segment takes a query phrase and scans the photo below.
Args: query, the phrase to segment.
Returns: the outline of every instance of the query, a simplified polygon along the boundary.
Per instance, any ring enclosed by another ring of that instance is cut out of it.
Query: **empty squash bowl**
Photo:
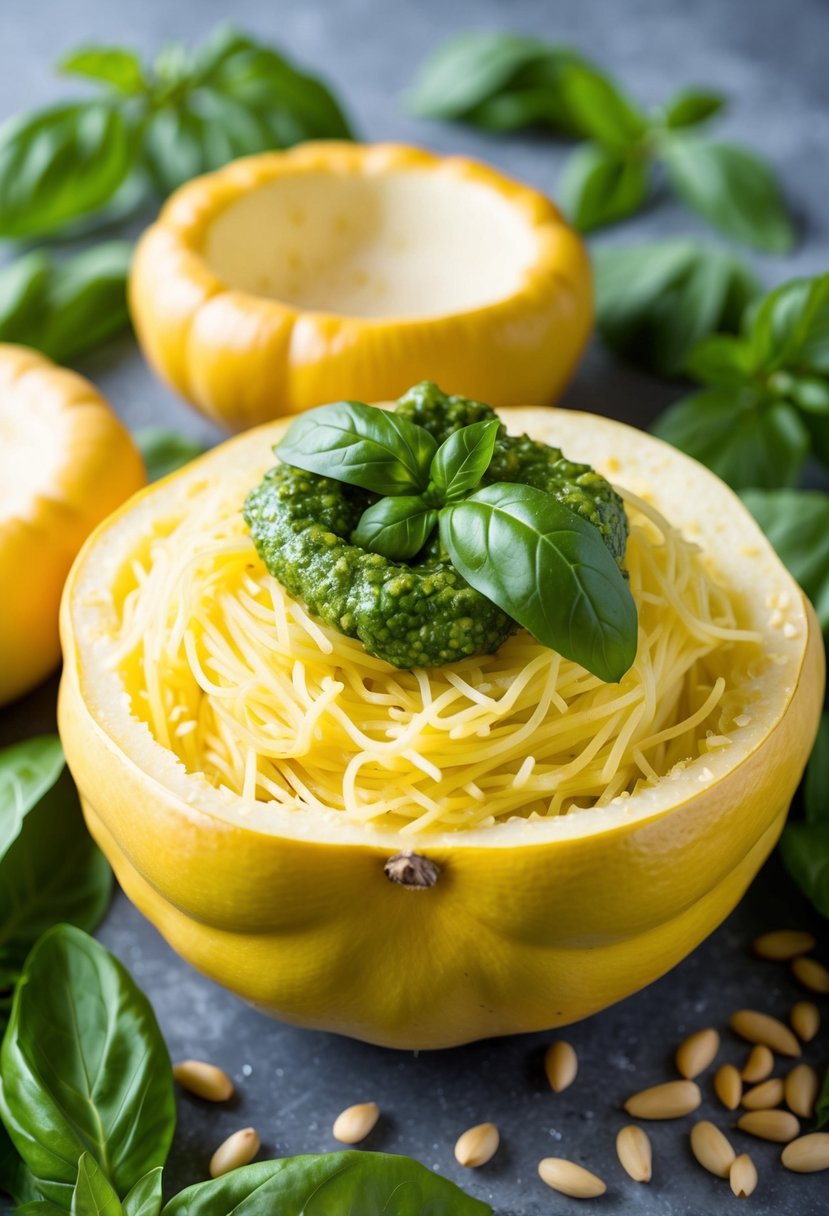
[[[547,198],[481,164],[397,145],[360,145],[331,142],[245,158],[176,191],[138,246],[129,287],[136,333],[151,364],[174,389],[215,420],[235,430],[339,398],[374,400],[395,397],[426,375],[453,391],[482,396],[497,406],[555,399],[572,372],[588,336],[592,318],[591,279],[584,246]]]

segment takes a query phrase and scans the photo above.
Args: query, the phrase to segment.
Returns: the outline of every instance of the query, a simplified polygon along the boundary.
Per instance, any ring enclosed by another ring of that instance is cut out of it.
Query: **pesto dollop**
[[[376,494],[284,464],[275,465],[248,497],[243,510],[255,547],[269,572],[323,622],[362,642],[368,652],[400,668],[440,666],[496,650],[517,627],[515,620],[467,583],[442,550],[437,532],[411,562],[394,561],[356,546],[349,540],[364,511],[379,499]],[[524,436],[512,437],[500,424],[492,460],[481,481],[482,486],[503,482],[524,484],[546,492],[594,526],[618,565],[624,557],[628,528],[622,501],[607,481],[587,465],[567,461],[559,450]],[[462,397],[445,395],[435,384],[425,382],[412,388],[396,403],[395,412],[426,429],[439,444],[463,426],[498,418],[489,405]]]

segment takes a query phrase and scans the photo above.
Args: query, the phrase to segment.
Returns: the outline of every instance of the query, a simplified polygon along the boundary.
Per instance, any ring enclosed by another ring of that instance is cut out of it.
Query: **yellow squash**
[[[823,648],[815,614],[741,503],[715,476],[666,444],[613,421],[559,410],[524,409],[502,414],[511,429],[560,445],[571,459],[589,461],[635,494],[650,495],[656,506],[699,545],[741,599],[747,623],[759,632],[769,661],[750,717],[731,743],[614,806],[417,838],[417,859],[397,859],[390,868],[405,884],[389,881],[386,865],[400,850],[400,839],[391,829],[366,830],[332,816],[310,822],[304,814],[244,816],[236,796],[194,780],[130,713],[120,676],[105,657],[130,556],[186,506],[188,493],[207,481],[233,477],[253,485],[272,460],[271,447],[285,427],[274,423],[231,441],[139,497],[109,520],[87,544],[68,582],[61,613],[65,663],[60,698],[60,729],[70,766],[80,789],[89,824],[129,896],[184,958],[249,1001],[286,1020],[401,1048],[438,1048],[487,1036],[549,1028],[584,1017],[644,986],[676,964],[719,924],[736,904],[776,842],[815,733],[823,696]]]
[[[139,340],[151,365],[176,390],[215,420],[235,430],[343,397],[367,401],[395,398],[424,376],[498,406],[552,401],[567,381],[588,338],[592,319],[592,290],[588,259],[582,243],[547,198],[483,165],[460,157],[443,158],[411,147],[330,142],[246,158],[188,184],[175,193],[138,244],[130,282],[131,312]]]
[[[9,702],[38,684],[59,662],[58,613],[62,587],[74,557],[94,526],[147,481],[142,460],[130,437],[104,399],[88,381],[27,348],[0,343],[0,619],[0,705]]]

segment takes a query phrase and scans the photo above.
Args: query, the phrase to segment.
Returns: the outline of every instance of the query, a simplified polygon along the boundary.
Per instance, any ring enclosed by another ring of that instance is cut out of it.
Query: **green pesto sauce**
[[[400,668],[442,666],[473,655],[494,652],[517,627],[512,618],[467,584],[440,549],[437,532],[413,562],[395,562],[351,544],[349,538],[364,511],[378,496],[333,480],[278,463],[249,495],[243,511],[255,546],[268,571],[315,616],[345,634],[359,639],[368,652]],[[523,436],[510,438],[502,425],[492,461],[481,483],[520,482],[553,494],[558,500],[596,526],[619,565],[624,557],[628,528],[622,501],[606,480],[588,466],[567,461],[558,450]],[[448,395],[427,381],[409,390],[394,409],[431,432],[439,444],[462,426],[497,417],[487,404]]]

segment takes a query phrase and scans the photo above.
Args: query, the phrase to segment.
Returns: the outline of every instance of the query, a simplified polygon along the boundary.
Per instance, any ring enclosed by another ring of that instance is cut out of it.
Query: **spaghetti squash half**
[[[514,408],[500,413],[509,430],[562,448],[570,460],[588,462],[621,492],[630,526],[625,562],[639,615],[638,658],[619,684],[606,684],[519,630],[494,652],[426,671],[394,668],[310,615],[263,567],[241,515],[246,494],[268,468],[285,423],[273,423],[236,438],[131,501],[93,535],[74,567],[62,604],[63,672],[60,731],[92,831],[130,897],[187,960],[246,999],[284,1019],[406,1049],[441,1047],[491,1035],[541,1029],[576,1020],[642,987],[677,963],[730,912],[774,845],[810,750],[823,698],[823,647],[813,611],[739,500],[714,475],[671,447],[617,422],[567,411]]]

